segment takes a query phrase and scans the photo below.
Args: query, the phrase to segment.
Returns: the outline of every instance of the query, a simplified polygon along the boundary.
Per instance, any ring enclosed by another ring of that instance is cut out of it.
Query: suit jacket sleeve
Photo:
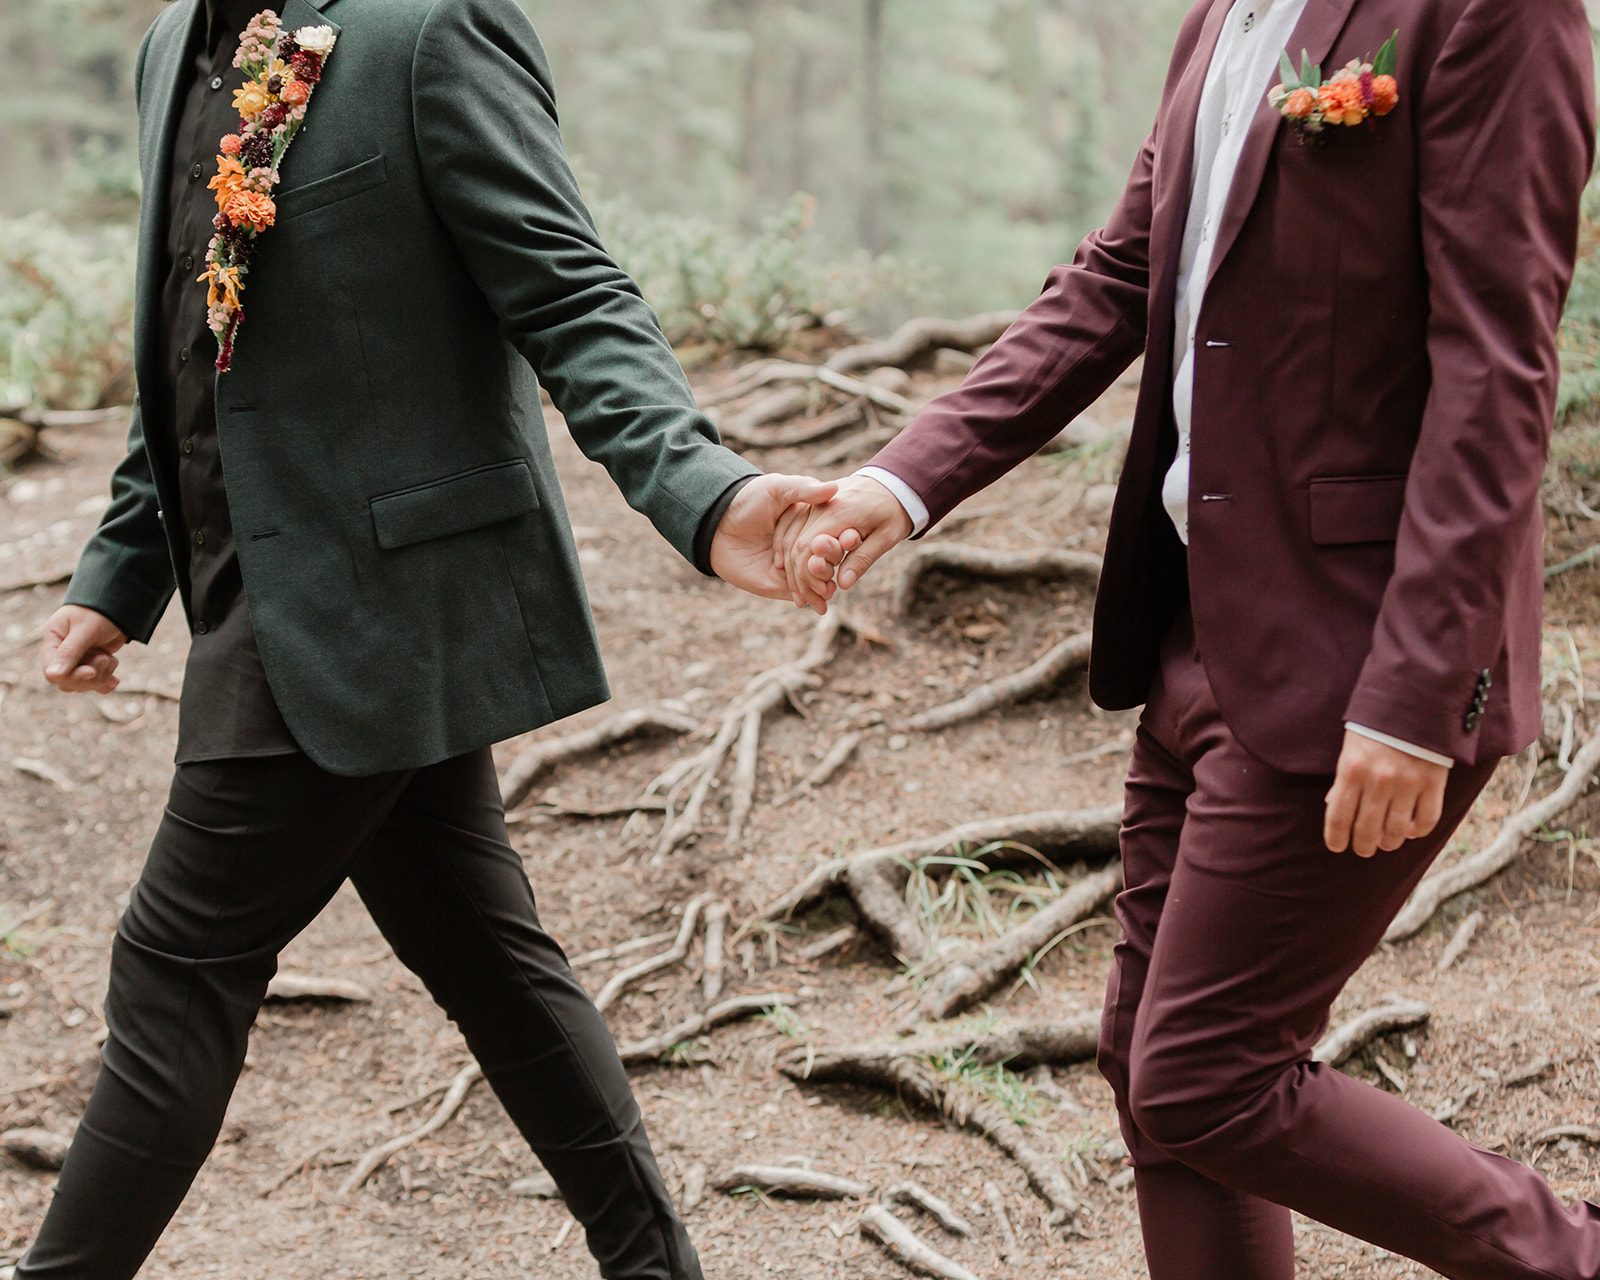
[[[1417,107],[1421,230],[1432,306],[1427,344],[1434,378],[1410,472],[1393,573],[1377,619],[1372,647],[1345,718],[1460,760],[1476,758],[1475,733],[1466,717],[1480,672],[1493,667],[1503,645],[1510,592],[1539,593],[1519,576],[1536,572],[1542,530],[1540,497],[1559,378],[1557,332],[1573,270],[1581,194],[1592,167],[1594,141],[1593,57],[1589,27],[1578,0],[1470,0],[1422,86]]]
[[[413,63],[414,125],[428,192],[510,340],[531,363],[585,454],[605,466],[631,506],[644,513],[685,558],[693,559],[695,538],[702,520],[733,482],[760,471],[721,446],[713,425],[697,409],[693,395],[654,314],[634,283],[605,252],[563,150],[546,56],[527,17],[512,0],[442,0],[431,12],[419,36]]]
[[[175,588],[170,553],[158,513],[158,500],[143,436],[141,411],[137,402],[133,408],[126,455],[113,474],[111,503],[80,558],[63,602],[91,608],[109,618],[132,640],[147,641],[158,623]]]
[[[1106,226],[1083,241],[1073,262],[1052,270],[1043,292],[974,367],[960,387],[934,401],[871,462],[905,481],[928,506],[930,528],[961,502],[1031,456],[1104,392],[1144,349],[1147,329],[1154,136],[1140,151],[1126,189]]]

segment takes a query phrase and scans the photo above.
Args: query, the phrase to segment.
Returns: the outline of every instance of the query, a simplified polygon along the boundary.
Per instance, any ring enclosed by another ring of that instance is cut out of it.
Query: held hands
[[[56,611],[46,624],[42,649],[42,662],[45,678],[62,691],[110,693],[118,687],[116,652],[126,644],[127,636],[108,619],[92,609],[66,604]]]
[[[781,521],[799,519],[815,505],[832,499],[838,486],[805,477],[774,474],[758,476],[739,491],[720,520],[710,548],[711,569],[722,579],[755,595],[778,600],[792,597],[780,559],[775,558],[774,550]]]
[[[775,568],[786,578],[788,593],[798,607],[809,607],[823,615],[837,589],[850,590],[880,557],[911,535],[914,526],[902,505],[886,487],[870,477],[852,476],[837,482],[837,496],[822,504],[786,512],[773,540],[772,553]]]
[[[1325,842],[1329,850],[1338,854],[1351,847],[1358,856],[1369,859],[1379,850],[1394,851],[1409,839],[1421,838],[1433,831],[1440,819],[1449,769],[1346,730],[1335,781],[1326,798]]]

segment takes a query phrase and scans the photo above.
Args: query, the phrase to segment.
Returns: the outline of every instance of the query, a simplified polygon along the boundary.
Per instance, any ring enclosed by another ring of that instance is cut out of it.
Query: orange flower
[[[207,308],[214,308],[223,300],[229,309],[236,309],[240,307],[239,289],[241,285],[239,267],[231,265],[227,267],[213,262],[197,280],[209,283]]]
[[[1387,75],[1375,76],[1372,82],[1373,102],[1372,112],[1379,116],[1386,116],[1397,106],[1399,99],[1399,86],[1395,77]]]
[[[235,227],[249,225],[257,234],[274,224],[276,209],[274,201],[268,196],[253,192],[239,191],[229,197],[222,212]]]
[[[207,185],[216,193],[216,201],[220,209],[225,211],[229,201],[244,188],[248,176],[239,161],[227,154],[220,154],[218,158],[218,172]]]
[[[290,79],[284,82],[280,96],[280,100],[285,104],[292,107],[305,104],[310,97],[310,87],[298,79]]]
[[[1318,104],[1324,117],[1330,125],[1354,125],[1359,123],[1368,115],[1360,83],[1354,80],[1332,81],[1322,86],[1318,94]]]
[[[220,150],[224,156],[237,156],[242,146],[242,138],[236,134],[228,134],[221,139]]]
[[[1283,106],[1283,113],[1290,118],[1300,120],[1307,119],[1315,109],[1318,101],[1317,96],[1311,89],[1302,87],[1289,94]]]

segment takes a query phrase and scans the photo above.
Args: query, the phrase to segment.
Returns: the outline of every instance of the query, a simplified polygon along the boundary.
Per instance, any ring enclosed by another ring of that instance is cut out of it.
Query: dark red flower
[[[287,119],[289,109],[281,103],[274,103],[265,109],[258,118],[263,128],[267,130],[275,129]]]
[[[303,50],[298,50],[290,61],[295,77],[308,84],[314,84],[319,81],[322,67],[322,59],[320,55]]]
[[[281,60],[290,61],[300,50],[297,40],[292,34],[286,33],[280,37],[277,48],[276,55]]]
[[[246,170],[270,167],[273,149],[271,140],[265,133],[256,133],[246,136],[241,145],[239,159],[241,164]]]

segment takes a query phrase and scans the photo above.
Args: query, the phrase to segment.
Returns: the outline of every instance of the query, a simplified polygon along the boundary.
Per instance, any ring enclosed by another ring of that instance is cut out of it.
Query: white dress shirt
[[[1187,546],[1194,375],[1198,324],[1214,262],[1216,241],[1251,123],[1277,78],[1279,56],[1287,49],[1308,0],[1234,0],[1209,67],[1196,119],[1192,193],[1180,258],[1175,317],[1177,345],[1172,401],[1178,436],[1178,453],[1164,480],[1161,500],[1181,539]],[[883,483],[904,507],[917,534],[926,528],[930,514],[922,500],[901,478],[880,467],[868,466],[857,472]],[[1446,768],[1454,762],[1448,757],[1357,724],[1346,723],[1347,730]]]

